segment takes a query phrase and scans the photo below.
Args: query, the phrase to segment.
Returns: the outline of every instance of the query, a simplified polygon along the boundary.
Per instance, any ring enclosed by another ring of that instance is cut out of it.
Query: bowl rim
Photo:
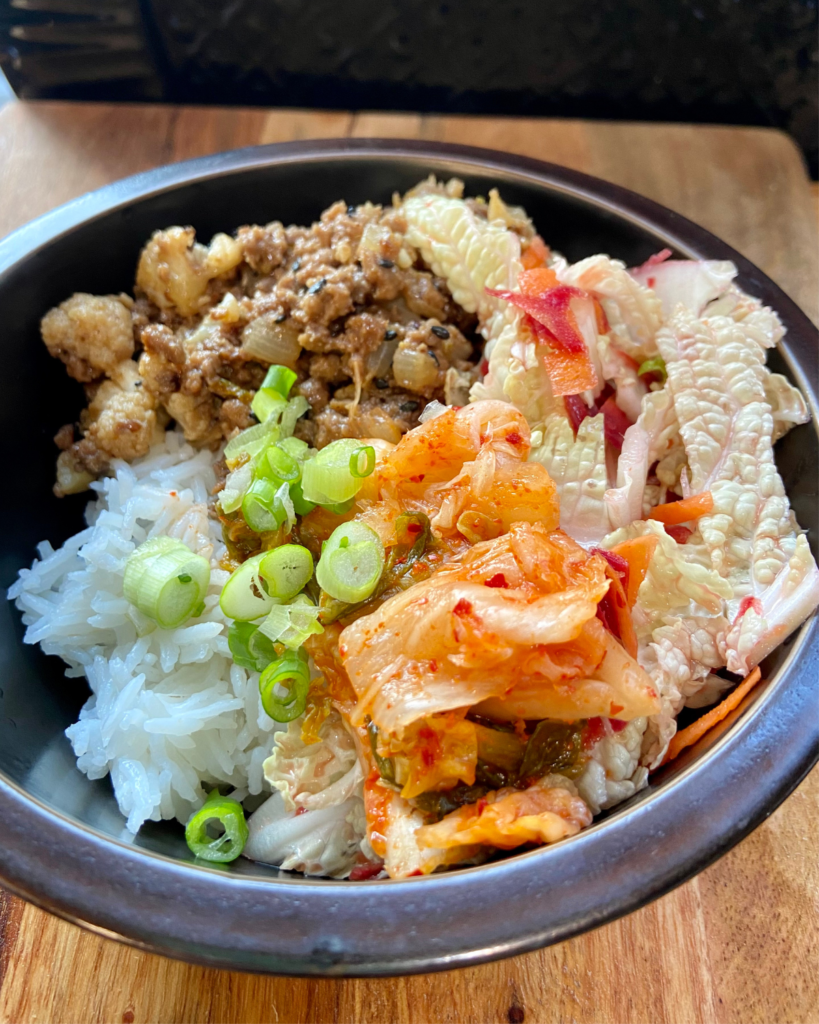
[[[751,693],[721,734],[649,795],[620,809],[569,840],[490,864],[414,880],[349,883],[295,878],[271,879],[232,874],[171,859],[109,837],[47,806],[0,773],[0,816],[7,826],[1,840],[0,881],[10,890],[49,911],[96,932],[146,950],[210,966],[277,974],[316,976],[378,976],[452,969],[526,952],[565,939],[633,911],[696,874],[740,841],[781,803],[819,759],[819,720],[815,714],[819,673],[819,619],[814,615],[801,627],[782,666],[764,690]],[[794,302],[758,268],[709,232],[676,213],[627,189],[574,170],[517,155],[451,144],[397,139],[325,139],[271,144],[210,155],[146,171],[81,196],[45,214],[0,241],[0,280],[39,250],[82,225],[138,201],[190,184],[278,164],[347,160],[405,160],[428,172],[430,162],[452,174],[486,173],[560,193],[634,225],[689,258],[731,259],[737,266],[740,285],[775,308],[790,331],[780,350],[812,409],[814,431],[819,425],[815,383],[819,358],[816,328]],[[204,911],[218,906],[218,924]]]

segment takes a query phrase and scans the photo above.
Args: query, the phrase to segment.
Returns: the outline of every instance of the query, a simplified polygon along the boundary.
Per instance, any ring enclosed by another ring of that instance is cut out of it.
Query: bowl
[[[561,843],[479,866],[413,880],[356,883],[304,878],[241,859],[225,868],[194,863],[178,825],[149,823],[135,839],[126,832],[108,780],[91,782],[77,770],[65,733],[87,696],[85,680],[65,679],[62,662],[23,645],[19,612],[4,601],[0,605],[0,881],[11,890],[59,916],[148,950],[209,965],[292,975],[384,975],[453,968],[532,950],[624,915],[699,872],[759,824],[792,791],[819,757],[819,717],[815,714],[819,673],[819,623],[813,617],[765,662],[766,679],[724,723],[668,766],[655,773],[648,788],[595,821],[589,829]],[[0,307],[3,311],[5,379],[11,384],[0,406],[6,465],[14,468],[0,512],[0,584],[9,586],[44,537],[56,545],[81,528],[86,496],[58,500],[51,495],[55,453],[51,438],[83,405],[82,392],[38,340],[42,313],[77,290],[104,294],[131,289],[138,252],[152,230],[172,224],[194,224],[200,239],[245,223],[309,222],[335,199],[386,201],[430,173],[464,178],[469,194],[484,194],[496,184],[508,202],[524,205],[548,241],[572,260],[604,250],[634,266],[665,246],[684,257],[734,260],[741,288],[777,309],[789,333],[768,363],[800,386],[811,408],[813,423],[795,429],[778,444],[777,458],[793,507],[815,546],[817,519],[817,331],[791,300],[764,274],[708,232],[665,208],[616,186],[560,167],[480,149],[405,141],[327,140],[251,148],[176,164],[126,179],[56,209],[0,242]]]

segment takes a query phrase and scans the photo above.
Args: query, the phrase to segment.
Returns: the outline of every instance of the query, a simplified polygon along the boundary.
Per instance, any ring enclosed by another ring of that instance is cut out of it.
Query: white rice
[[[261,765],[272,749],[272,734],[280,727],[262,711],[257,676],[233,664],[227,644],[227,622],[219,607],[219,593],[229,574],[218,567],[225,550],[217,523],[207,517],[207,499],[214,484],[213,453],[191,449],[180,434],[169,430],[163,443],[135,463],[114,462],[113,475],[92,485],[99,497],[86,508],[87,529],[69,539],[57,552],[45,541],[37,547],[40,557],[7,592],[23,614],[26,644],[40,643],[44,651],[64,659],[69,677],[85,675],[93,694],[67,732],[81,771],[94,780],[109,774],[128,829],[135,833],[144,821],[177,818],[184,823],[206,798],[202,785],[229,784],[236,788],[238,800],[266,789]],[[152,624],[134,613],[122,593],[123,564],[132,550],[148,538],[161,534],[177,537],[211,561],[211,582],[202,616],[175,630],[156,629],[140,637]]]

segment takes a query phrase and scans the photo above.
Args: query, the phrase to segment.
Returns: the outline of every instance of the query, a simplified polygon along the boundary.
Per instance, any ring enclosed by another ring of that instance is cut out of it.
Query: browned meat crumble
[[[433,399],[456,405],[465,403],[481,352],[474,338],[475,319],[454,303],[443,281],[425,269],[416,251],[405,240],[407,226],[400,209],[369,204],[353,207],[337,201],[310,228],[279,224],[240,227],[235,237],[216,235],[207,248],[196,242],[193,228],[174,227],[154,233],[139,258],[134,297],[76,294],[43,317],[42,334],[50,353],[64,362],[70,375],[85,384],[89,404],[80,417],[77,441],[73,424],[62,428],[55,439],[60,449],[55,490],[58,495],[82,490],[116,458],[132,459],[146,453],[159,432],[175,419],[192,445],[213,448],[254,421],[249,405],[271,362],[288,365],[299,373],[294,391],[304,395],[312,409],[298,424],[297,435],[319,448],[339,437],[378,437],[393,442],[417,423],[424,406]]]

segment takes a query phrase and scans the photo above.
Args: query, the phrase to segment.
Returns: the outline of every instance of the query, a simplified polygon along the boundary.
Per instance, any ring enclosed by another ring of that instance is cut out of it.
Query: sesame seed
[[[397,331],[393,329],[389,329],[385,331],[384,340],[394,340],[397,336]]]
[[[374,378],[375,387],[381,390],[388,389],[389,385],[388,381],[384,378]]]
[[[444,327],[435,325],[431,327],[431,332],[439,338],[444,339],[448,339],[450,336],[450,332]]]
[[[395,267],[395,263],[391,260],[386,258],[380,258],[378,261],[378,265],[383,268],[387,269],[391,269]]]
[[[320,292],[326,284],[326,278],[321,278],[307,289],[307,294],[316,294]]]
[[[416,411],[420,406],[420,401],[411,400],[401,404],[399,408],[401,412],[407,412],[407,413]]]

